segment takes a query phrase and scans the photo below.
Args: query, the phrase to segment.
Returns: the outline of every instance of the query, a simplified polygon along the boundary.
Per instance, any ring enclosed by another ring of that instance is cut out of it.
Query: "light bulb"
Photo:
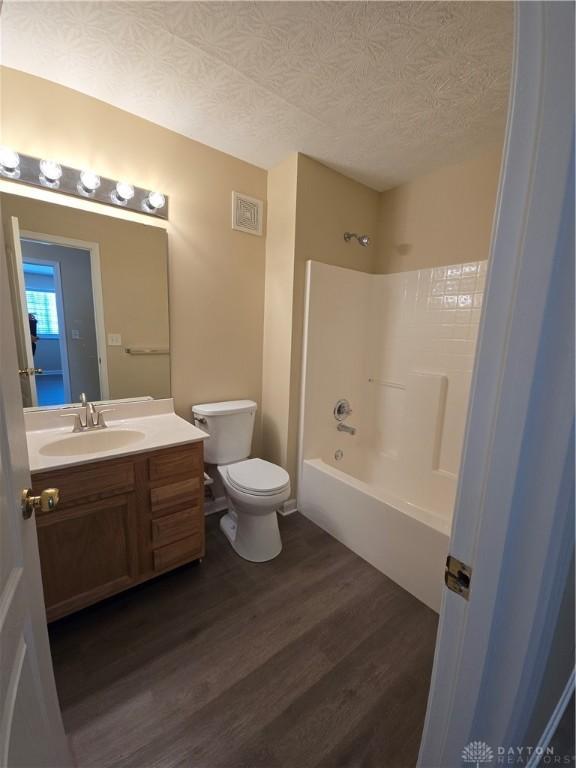
[[[164,207],[165,203],[165,198],[163,194],[158,192],[150,192],[145,200],[146,207],[152,211],[156,211]]]
[[[51,184],[57,183],[60,179],[62,175],[62,168],[58,162],[51,160],[45,159],[40,161],[40,168],[41,174],[44,180]]]
[[[134,194],[134,188],[131,184],[124,182],[117,182],[114,194],[115,201],[121,204],[126,203],[133,198]]]
[[[20,163],[20,158],[17,152],[6,146],[0,146],[0,166],[3,171],[8,174],[14,174],[18,170]]]
[[[100,187],[101,181],[99,176],[91,170],[85,169],[80,174],[80,183],[81,191],[87,194],[92,194]]]

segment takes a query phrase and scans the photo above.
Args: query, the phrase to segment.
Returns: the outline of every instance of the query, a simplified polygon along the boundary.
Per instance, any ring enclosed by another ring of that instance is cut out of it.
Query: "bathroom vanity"
[[[99,433],[72,435],[70,427],[42,428],[65,414],[27,414],[28,426],[40,428],[27,430],[32,476],[32,491],[35,496],[50,487],[59,488],[59,502],[49,511],[36,510],[36,520],[43,582],[48,621],[54,620],[186,563],[203,558],[205,550],[203,500],[204,495],[203,444],[206,434],[174,414],[171,400],[121,405],[117,410],[120,418],[109,420],[109,427]],[[132,439],[127,449],[120,446],[128,433]],[[102,451],[102,440],[106,441],[106,450]]]
[[[48,620],[54,620],[204,555],[203,476],[203,442],[208,435],[175,414],[170,392],[170,352],[167,235],[165,229],[140,222],[123,220],[3,193],[2,213],[10,260],[12,308],[17,327],[16,340],[32,482],[23,511],[26,517],[35,512],[43,583]],[[45,510],[35,498],[53,487],[60,495],[45,493]],[[83,392],[95,407],[74,405]]]

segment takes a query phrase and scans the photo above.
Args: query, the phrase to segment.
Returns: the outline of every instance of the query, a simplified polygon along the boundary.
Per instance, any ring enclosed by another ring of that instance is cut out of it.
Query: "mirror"
[[[82,391],[92,402],[143,397],[170,397],[167,235],[163,228],[134,222],[14,195],[1,194],[2,222],[10,271],[12,307],[16,331],[23,403],[24,407],[49,407],[78,402]]]

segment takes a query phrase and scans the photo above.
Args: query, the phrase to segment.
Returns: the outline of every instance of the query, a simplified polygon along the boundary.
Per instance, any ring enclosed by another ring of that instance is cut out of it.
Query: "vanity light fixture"
[[[126,182],[117,182],[116,186],[112,195],[114,202],[121,205],[126,205],[134,196],[135,192],[134,187],[130,184]]]
[[[165,204],[165,198],[163,194],[158,192],[150,192],[144,201],[144,204],[147,209],[151,211],[157,211],[163,208]]]
[[[150,217],[168,220],[169,198],[162,193],[133,185],[128,182],[101,176],[91,168],[75,168],[61,164],[52,159],[35,157],[19,153],[7,146],[0,146],[0,180],[23,184],[79,198],[122,209]]]
[[[80,181],[78,185],[78,190],[85,195],[93,195],[100,186],[101,184],[101,179],[96,173],[89,169],[85,169],[80,174]]]
[[[40,172],[40,180],[43,184],[54,187],[58,185],[62,175],[62,167],[55,160],[44,159],[39,162]]]
[[[19,154],[10,148],[5,146],[0,146],[0,172],[4,175],[16,179],[19,174],[20,158]]]

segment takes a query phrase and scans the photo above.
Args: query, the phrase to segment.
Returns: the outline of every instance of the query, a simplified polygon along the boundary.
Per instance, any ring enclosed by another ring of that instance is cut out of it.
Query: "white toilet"
[[[276,511],[290,497],[290,477],[283,468],[258,458],[249,459],[257,404],[249,399],[197,405],[192,408],[195,423],[209,433],[209,437],[204,443],[204,458],[207,463],[216,464],[223,483],[228,503],[228,513],[221,518],[220,527],[237,553],[245,559],[254,562],[264,562],[275,558],[281,551],[282,547]]]

